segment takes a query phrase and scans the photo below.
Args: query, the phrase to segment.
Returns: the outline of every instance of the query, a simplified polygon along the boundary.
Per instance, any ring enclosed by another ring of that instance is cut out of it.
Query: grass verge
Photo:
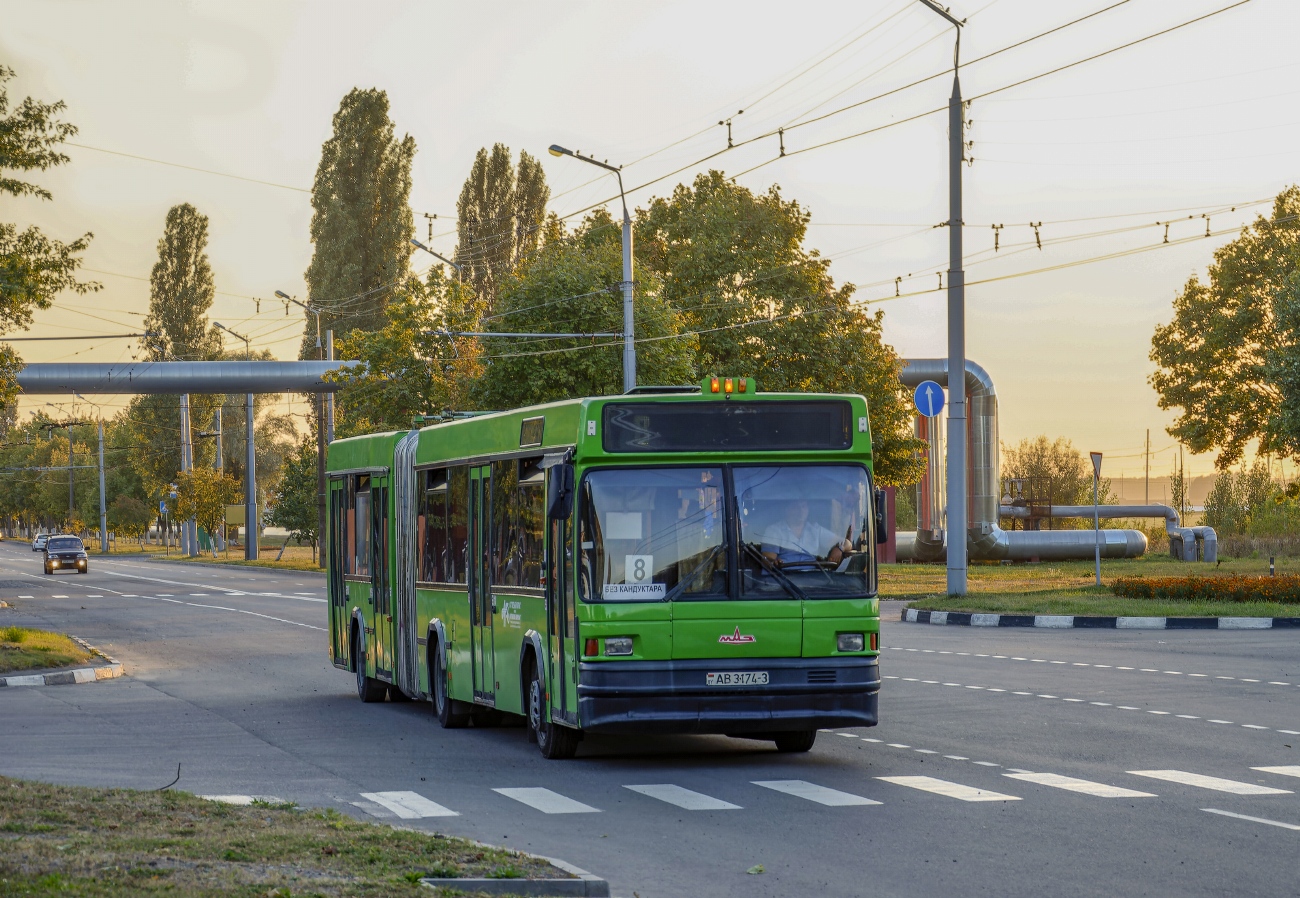
[[[1034,564],[971,564],[968,573],[969,594],[960,598],[946,596],[946,570],[942,564],[914,564],[882,565],[880,569],[880,598],[910,600],[910,607],[921,610],[984,612],[988,613],[1158,617],[1228,616],[1233,617],[1300,617],[1297,606],[1270,602],[1225,602],[1126,598],[1115,596],[1110,587],[1118,577],[1147,577],[1268,575],[1268,558],[1225,559],[1217,565],[1177,561],[1160,555],[1146,558],[1102,561],[1102,588],[1095,587],[1095,569],[1092,561],[1049,562]],[[1277,574],[1300,574],[1300,558],[1277,559]]]
[[[564,878],[568,875],[537,859],[460,839],[360,822],[331,809],[311,812],[284,805],[229,806],[181,792],[145,792],[59,786],[0,777],[0,895],[114,898],[159,895],[193,898],[218,895],[262,898],[412,896],[433,894],[417,882],[422,877]]]
[[[23,671],[66,667],[87,662],[90,656],[81,646],[62,634],[39,630],[12,626],[0,628],[0,675]]]

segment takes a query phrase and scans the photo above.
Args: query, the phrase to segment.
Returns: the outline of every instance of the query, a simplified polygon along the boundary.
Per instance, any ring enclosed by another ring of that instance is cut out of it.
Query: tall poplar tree
[[[34,226],[19,230],[15,224],[0,221],[0,332],[29,327],[35,310],[48,309],[60,290],[84,293],[100,289],[100,285],[78,281],[75,274],[81,263],[80,254],[89,246],[90,232],[67,244],[46,236]],[[11,172],[43,171],[70,161],[59,149],[60,145],[78,132],[75,126],[58,119],[66,105],[61,101],[47,105],[27,97],[11,111],[6,82],[15,76],[13,70],[0,64],[0,193],[16,197],[31,196],[50,201],[52,194],[41,186],[10,176]],[[16,377],[23,363],[11,346],[0,346],[0,404],[12,404],[17,393]]]
[[[471,284],[483,303],[487,314],[491,314],[507,278],[538,246],[550,194],[540,162],[522,150],[517,165],[513,163],[510,149],[499,142],[489,152],[485,147],[479,150],[457,203],[458,241],[456,256],[464,280]]]
[[[172,207],[167,213],[163,235],[158,244],[158,258],[150,277],[150,304],[144,327],[152,335],[143,341],[147,357],[156,361],[197,361],[219,359],[223,355],[221,333],[209,325],[208,314],[215,297],[213,274],[207,257],[208,219],[188,203]],[[142,395],[132,401],[129,412],[136,432],[142,439],[141,450],[132,460],[146,487],[156,492],[174,480],[181,468],[181,449],[179,397],[173,394]],[[221,396],[191,394],[190,399],[192,436],[208,428]],[[194,439],[194,465],[209,465],[215,451],[210,441]]]
[[[414,226],[410,208],[411,164],[417,147],[409,135],[396,139],[386,91],[355,88],[344,97],[333,119],[333,134],[324,144],[313,188],[311,234],[315,252],[306,274],[311,304],[323,310],[320,320],[322,330],[333,329],[341,336],[353,330],[373,331],[384,327],[389,292],[407,272]],[[308,314],[300,358],[315,358],[316,316]]]

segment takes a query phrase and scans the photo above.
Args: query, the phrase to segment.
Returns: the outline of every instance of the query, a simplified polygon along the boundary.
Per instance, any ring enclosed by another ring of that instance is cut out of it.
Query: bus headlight
[[[605,656],[625,656],[633,654],[633,639],[630,637],[613,637],[604,639]]]
[[[860,633],[841,633],[837,635],[837,650],[841,652],[860,652],[864,650],[865,644],[864,634]]]

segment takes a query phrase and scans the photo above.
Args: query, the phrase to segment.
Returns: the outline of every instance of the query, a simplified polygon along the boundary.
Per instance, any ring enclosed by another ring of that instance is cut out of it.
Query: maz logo
[[[724,634],[719,637],[718,642],[724,644],[746,644],[756,642],[756,638],[752,635],[741,635],[738,625],[732,634]]]

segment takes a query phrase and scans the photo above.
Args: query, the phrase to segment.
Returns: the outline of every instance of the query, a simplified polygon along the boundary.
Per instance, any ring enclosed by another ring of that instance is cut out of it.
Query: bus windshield
[[[866,469],[856,465],[734,466],[597,469],[582,480],[580,594],[588,602],[858,597],[869,594],[874,585],[874,542],[871,530],[871,491]]]

